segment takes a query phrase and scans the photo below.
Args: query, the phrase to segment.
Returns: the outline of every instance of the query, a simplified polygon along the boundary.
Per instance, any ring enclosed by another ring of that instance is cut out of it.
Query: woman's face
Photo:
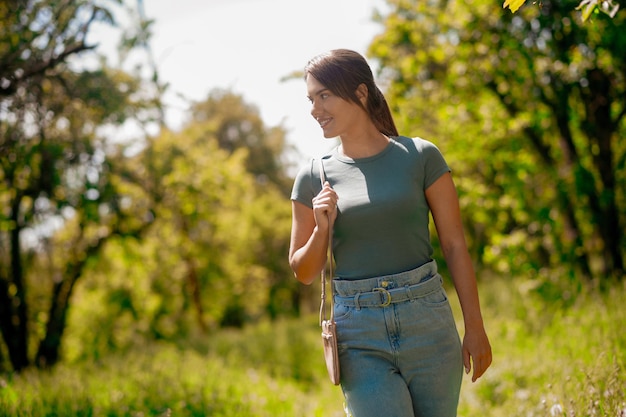
[[[362,108],[355,103],[344,99],[334,94],[323,85],[314,77],[308,73],[306,80],[308,97],[312,105],[311,114],[319,124],[323,131],[324,137],[329,138],[338,137],[346,134],[358,124],[358,118],[362,117],[365,113]]]

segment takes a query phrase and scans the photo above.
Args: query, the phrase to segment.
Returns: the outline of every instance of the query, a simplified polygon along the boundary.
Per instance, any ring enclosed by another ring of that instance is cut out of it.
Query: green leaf
[[[511,12],[515,13],[525,2],[527,0],[506,0],[503,5],[503,8],[509,7],[511,11]]]
[[[582,21],[585,22],[587,21],[596,8],[597,4],[597,2],[593,1],[584,6],[582,12]]]

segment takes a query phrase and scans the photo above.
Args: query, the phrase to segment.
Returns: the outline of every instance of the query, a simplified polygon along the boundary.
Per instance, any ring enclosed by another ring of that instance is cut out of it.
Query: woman
[[[374,81],[370,67],[361,55],[353,51],[340,49],[314,57],[305,68],[305,79],[313,117],[318,121],[326,138],[338,137],[341,143],[329,154],[304,166],[297,175],[291,196],[293,215],[289,260],[297,280],[310,285],[325,265],[329,233],[333,233],[333,251],[335,263],[334,304],[340,355],[341,384],[348,408],[354,417],[406,416],[443,417],[456,415],[463,369],[468,373],[473,365],[472,381],[476,381],[491,364],[491,349],[481,315],[475,275],[463,233],[457,194],[448,166],[437,148],[426,140],[399,136],[384,97]],[[462,346],[432,252],[428,226],[430,210],[463,312],[465,334]],[[323,167],[327,181],[321,186],[319,164]]]

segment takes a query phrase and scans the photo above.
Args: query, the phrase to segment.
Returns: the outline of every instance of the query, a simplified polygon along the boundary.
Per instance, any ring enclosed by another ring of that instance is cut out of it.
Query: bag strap
[[[321,294],[320,317],[320,326],[326,318],[326,263],[321,271]],[[330,283],[331,291],[331,299],[332,301],[333,287],[333,278],[332,255],[332,241],[333,231],[329,229],[328,247],[327,254],[329,273],[331,284]],[[323,189],[326,179],[321,157],[319,167],[321,184]],[[330,315],[329,321],[334,321],[334,307],[331,300]],[[330,212],[328,215],[330,225]]]

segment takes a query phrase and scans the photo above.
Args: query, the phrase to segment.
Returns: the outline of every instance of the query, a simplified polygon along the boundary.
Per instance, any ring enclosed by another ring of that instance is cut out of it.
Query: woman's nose
[[[320,111],[317,104],[313,101],[312,103],[311,101],[311,108],[310,113],[315,119],[320,113]]]

